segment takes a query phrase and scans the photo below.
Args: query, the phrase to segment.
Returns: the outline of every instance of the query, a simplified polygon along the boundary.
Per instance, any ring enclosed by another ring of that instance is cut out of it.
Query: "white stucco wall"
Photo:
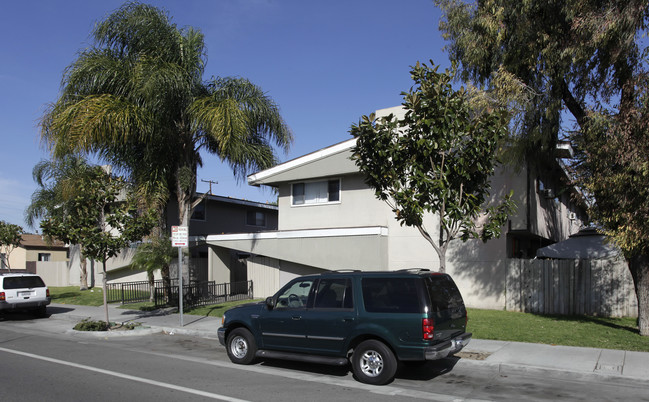
[[[350,227],[387,226],[390,210],[384,203],[374,198],[373,193],[365,184],[360,174],[338,176],[330,178],[341,178],[341,187],[340,202],[324,204],[304,205],[292,206],[291,189],[292,183],[282,183],[279,187],[279,207],[280,211],[278,229],[282,231],[293,230]]]

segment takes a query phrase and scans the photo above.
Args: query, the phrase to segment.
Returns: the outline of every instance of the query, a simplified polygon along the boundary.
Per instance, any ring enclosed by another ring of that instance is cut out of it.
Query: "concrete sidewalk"
[[[573,347],[473,339],[463,351],[462,357],[456,362],[456,366],[468,366],[490,370],[503,375],[524,373],[562,378],[578,378],[591,381],[624,381],[649,388],[649,353],[595,348]],[[93,320],[104,320],[104,306],[97,307],[60,304],[51,304],[47,309],[51,315],[49,321],[60,332],[74,334],[81,336],[133,336],[164,332],[170,334],[186,335],[217,339],[217,331],[221,323],[221,317],[202,317],[184,314],[182,327],[179,314],[170,309],[147,312],[118,308],[114,305],[109,305],[109,320],[120,323],[140,323],[142,328],[131,331],[91,332],[84,333],[71,330],[75,324],[85,318]]]

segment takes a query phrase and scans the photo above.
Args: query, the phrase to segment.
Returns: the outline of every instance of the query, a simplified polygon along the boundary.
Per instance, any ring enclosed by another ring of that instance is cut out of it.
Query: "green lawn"
[[[468,331],[473,333],[475,338],[482,339],[538,343],[558,345],[604,348],[649,352],[649,337],[643,337],[638,334],[636,318],[607,318],[583,316],[546,316],[513,312],[492,310],[469,309]],[[77,287],[66,287],[60,288],[52,287],[50,291],[54,303],[101,306],[103,302],[101,288],[81,292]],[[251,300],[229,302],[216,305],[201,307],[185,312],[186,314],[217,317],[222,316],[223,312],[234,305],[251,302]],[[153,309],[152,303],[126,304],[125,308],[138,308],[144,310]]]
[[[473,333],[476,339],[485,339],[549,344],[558,345],[603,348],[649,352],[649,337],[640,336],[638,331],[636,318],[608,318],[585,316],[548,316],[504,311],[469,309],[468,331]]]
[[[103,305],[103,299],[101,287],[84,291],[80,291],[78,286],[74,286],[70,287],[50,287],[50,294],[53,303],[80,305],[99,306]]]

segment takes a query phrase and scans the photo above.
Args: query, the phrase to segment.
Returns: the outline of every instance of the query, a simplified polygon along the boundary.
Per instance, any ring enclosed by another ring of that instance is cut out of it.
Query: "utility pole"
[[[209,183],[209,193],[207,194],[213,195],[212,190],[212,184],[218,184],[218,181],[206,180],[201,179],[202,183],[203,182]]]

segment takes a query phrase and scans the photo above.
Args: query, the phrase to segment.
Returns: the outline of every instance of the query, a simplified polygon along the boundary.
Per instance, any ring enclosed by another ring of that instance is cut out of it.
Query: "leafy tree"
[[[82,158],[76,155],[68,155],[63,158],[54,160],[42,160],[34,166],[32,174],[38,188],[32,195],[30,204],[25,211],[25,221],[32,229],[39,219],[50,217],[57,217],[63,220],[71,208],[70,204],[78,195],[78,183],[95,174],[95,168],[91,166]],[[86,258],[81,247],[80,270],[80,290],[88,290],[88,280]]]
[[[9,223],[4,221],[0,221],[0,250],[4,256],[5,262],[6,260],[7,269],[11,270],[9,257],[12,251],[16,248],[20,246],[22,239],[23,229],[21,226]]]
[[[82,52],[64,73],[61,96],[48,110],[42,120],[42,138],[56,157],[78,151],[96,154],[130,176],[142,191],[165,203],[168,194],[175,194],[179,207],[179,225],[189,226],[193,209],[202,200],[196,197],[197,167],[202,164],[201,152],[215,154],[230,165],[238,178],[243,178],[249,170],[265,169],[277,163],[273,146],[287,149],[292,141],[292,134],[284,122],[274,101],[258,87],[244,78],[214,78],[203,80],[206,57],[202,33],[193,28],[178,28],[166,13],[152,6],[131,2],[124,5],[95,26],[92,36],[94,45]]]
[[[155,222],[155,216],[151,210],[145,211],[138,210],[137,206],[131,199],[119,200],[119,196],[124,194],[126,189],[126,183],[120,178],[112,176],[99,167],[95,167],[92,171],[92,175],[84,176],[82,180],[77,181],[77,195],[67,202],[68,208],[64,216],[59,215],[51,216],[41,221],[41,227],[45,235],[56,238],[68,243],[82,245],[85,256],[102,262],[103,272],[103,280],[102,284],[106,324],[109,325],[106,291],[107,276],[106,261],[110,258],[115,256],[132,242],[140,240],[149,233]]]
[[[134,269],[141,269],[146,270],[151,291],[150,297],[150,301],[154,301],[154,291],[155,287],[154,274],[156,270],[160,270],[164,281],[163,286],[167,295],[171,287],[169,271],[172,260],[178,255],[176,248],[172,247],[171,241],[167,237],[157,236],[153,236],[150,240],[139,245],[130,265]]]
[[[467,93],[462,89],[456,92],[451,86],[452,72],[438,73],[436,68],[417,63],[410,72],[415,84],[408,92],[403,92],[406,114],[402,120],[390,115],[376,119],[374,115],[363,116],[357,125],[352,125],[351,134],[358,140],[352,152],[355,163],[366,176],[366,183],[375,190],[376,197],[388,203],[401,224],[416,227],[422,235],[433,247],[439,256],[441,272],[445,272],[447,247],[453,239],[479,238],[485,241],[500,235],[501,227],[513,209],[512,194],[505,196],[501,204],[484,208],[489,198],[490,180],[497,164],[496,154],[507,129],[505,113],[497,111],[476,114],[471,107]],[[440,233],[437,243],[433,238],[433,233],[423,225],[426,212],[439,215]]]
[[[564,137],[573,140],[578,147],[577,179],[589,190],[595,202],[590,215],[623,250],[633,277],[638,298],[639,328],[642,335],[649,336],[649,213],[647,207],[647,158],[646,139],[648,50],[641,38],[646,34],[649,20],[649,4],[644,0],[610,1],[583,0],[522,2],[514,0],[488,0],[470,4],[457,0],[435,0],[444,12],[439,26],[448,40],[451,59],[461,64],[464,78],[471,78],[476,84],[488,87],[499,102],[517,105],[518,137],[523,156],[536,155],[535,160],[549,159],[556,142]]]

